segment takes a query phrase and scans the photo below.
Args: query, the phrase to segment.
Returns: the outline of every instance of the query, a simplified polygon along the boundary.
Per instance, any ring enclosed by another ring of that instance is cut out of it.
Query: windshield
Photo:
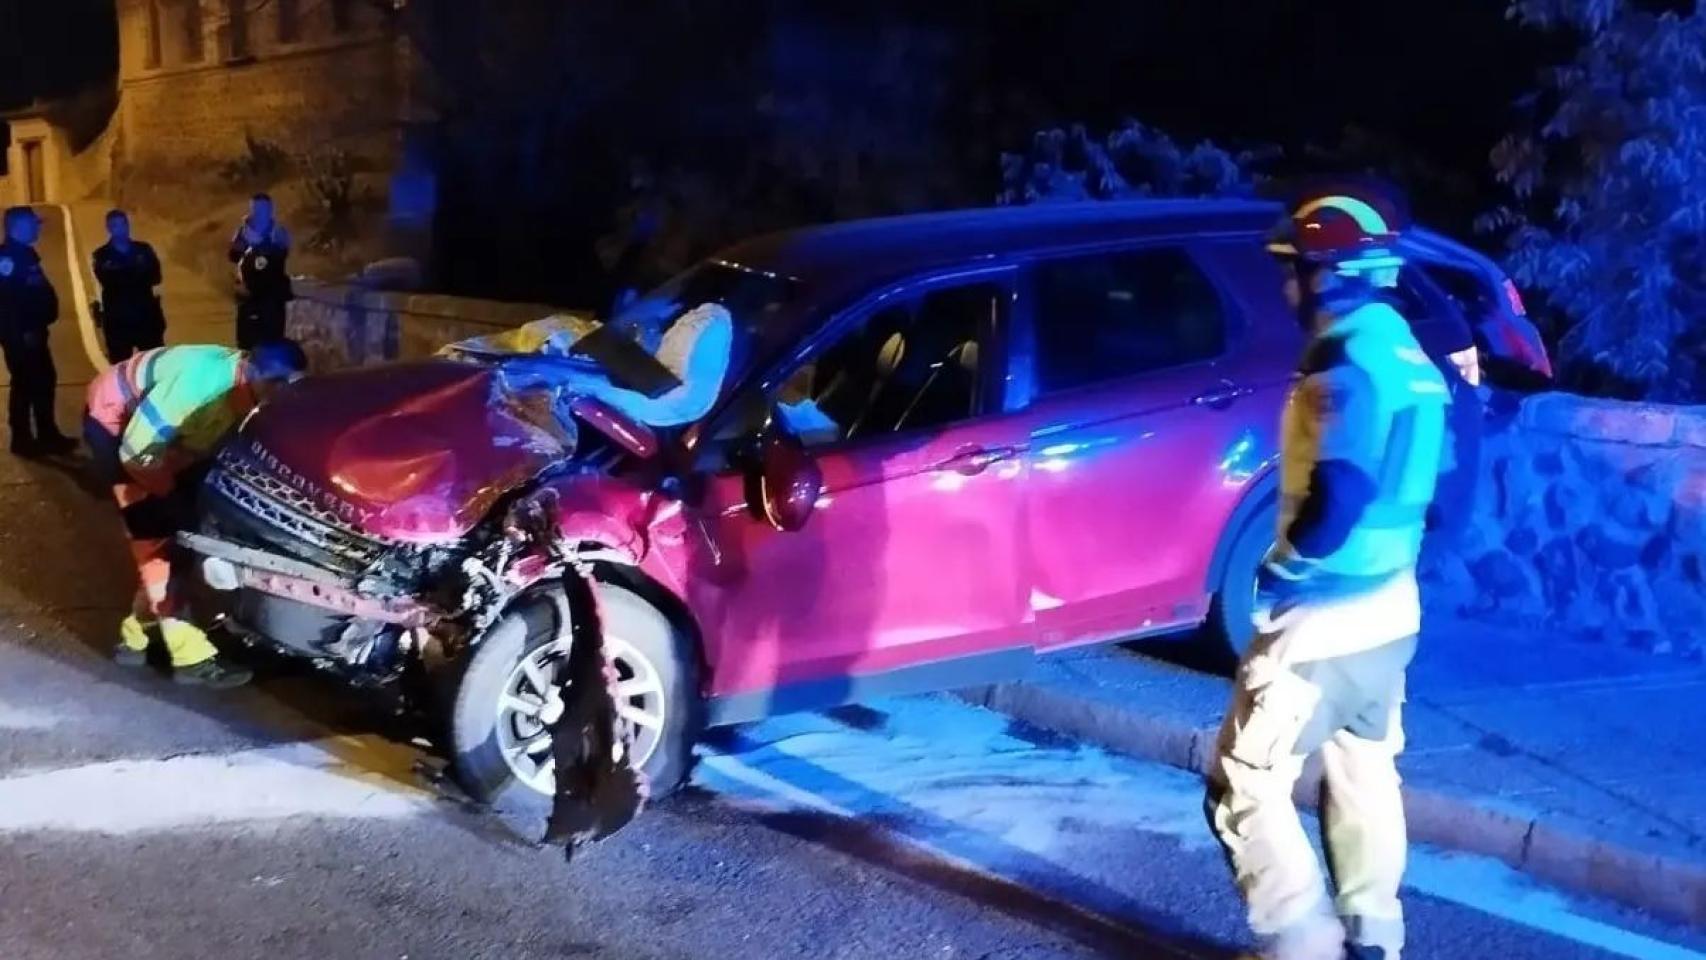
[[[612,320],[612,325],[628,333],[650,350],[656,351],[663,335],[686,311],[703,304],[716,304],[728,309],[735,327],[730,370],[740,374],[777,330],[777,317],[797,292],[797,282],[788,278],[768,274],[713,260],[700,263],[620,310]]]

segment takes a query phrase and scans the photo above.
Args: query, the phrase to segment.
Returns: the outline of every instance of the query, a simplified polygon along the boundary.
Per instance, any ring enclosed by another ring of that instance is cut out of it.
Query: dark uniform
[[[10,241],[0,244],[0,343],[11,379],[8,413],[13,453],[56,452],[71,443],[56,426],[54,409],[57,375],[48,341],[49,327],[57,319],[59,299],[42,267],[40,257],[30,245]]]
[[[135,354],[164,345],[165,320],[160,301],[154,290],[162,281],[160,261],[148,243],[133,240],[124,250],[110,242],[96,250],[93,256],[94,271],[102,289],[102,324],[108,359],[116,364]]]
[[[228,253],[230,261],[237,265],[239,287],[236,323],[236,341],[239,349],[248,350],[263,342],[281,339],[285,336],[286,305],[294,297],[286,266],[289,249],[289,238],[283,227],[275,224],[259,243],[251,243],[246,236],[248,226],[245,221],[233,236]]]

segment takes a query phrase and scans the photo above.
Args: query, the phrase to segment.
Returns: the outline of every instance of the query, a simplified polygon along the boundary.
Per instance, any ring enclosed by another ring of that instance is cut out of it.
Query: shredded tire
[[[519,784],[502,756],[498,740],[496,706],[511,672],[524,654],[553,641],[569,629],[567,599],[561,594],[535,594],[520,601],[488,630],[463,668],[449,715],[449,754],[458,781],[475,799],[490,803],[508,788],[530,789]],[[690,643],[662,612],[634,593],[616,585],[598,584],[599,611],[608,635],[619,635],[657,670],[667,706],[663,731],[657,746],[642,768],[654,800],[668,794],[687,780],[694,762],[693,748],[702,727],[703,707],[699,691],[698,662]]]

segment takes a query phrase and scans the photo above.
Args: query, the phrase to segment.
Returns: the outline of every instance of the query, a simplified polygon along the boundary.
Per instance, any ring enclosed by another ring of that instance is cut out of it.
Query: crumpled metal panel
[[[311,498],[326,503],[369,535],[403,542],[440,542],[467,534],[487,514],[500,497],[574,451],[573,421],[557,417],[551,390],[513,389],[491,367],[448,361],[428,361],[355,370],[298,384],[259,410],[244,429],[246,439],[261,444],[288,475],[287,481]]]

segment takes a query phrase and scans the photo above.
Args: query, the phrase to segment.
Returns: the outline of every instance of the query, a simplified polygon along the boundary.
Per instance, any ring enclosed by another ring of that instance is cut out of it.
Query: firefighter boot
[[[1273,936],[1263,937],[1262,949],[1249,960],[1347,960],[1348,956],[1343,927],[1337,922],[1323,917],[1310,917]]]
[[[127,666],[146,666],[149,643],[149,624],[145,624],[137,615],[131,614],[122,621],[120,627],[120,642],[114,651],[113,657],[116,663]]]
[[[174,682],[187,685],[199,685],[222,689],[240,686],[247,683],[253,677],[250,670],[223,660],[202,630],[191,623],[173,618],[166,618],[161,621],[161,631],[171,659]]]

